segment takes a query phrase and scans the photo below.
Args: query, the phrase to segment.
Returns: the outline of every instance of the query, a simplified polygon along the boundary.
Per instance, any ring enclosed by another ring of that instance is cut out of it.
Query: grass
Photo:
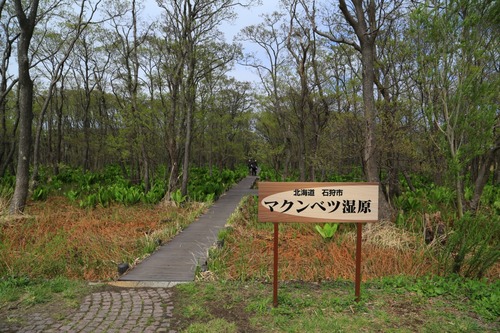
[[[317,283],[301,282],[289,282],[280,284],[279,290],[278,307],[272,307],[272,285],[256,281],[233,281],[199,282],[177,286],[175,299],[177,324],[173,327],[181,332],[191,332],[192,327],[196,327],[195,332],[213,332],[211,325],[216,321],[224,324],[228,332],[437,332],[496,332],[500,327],[498,319],[498,303],[495,311],[486,316],[475,310],[477,305],[465,288],[459,291],[455,290],[456,280],[441,279],[443,286],[448,286],[441,295],[428,296],[423,292],[415,291],[414,284],[424,286],[428,281],[424,278],[412,279],[395,277],[364,283],[361,301],[357,304],[354,300],[353,284],[348,281],[337,281]],[[500,296],[499,284],[494,285],[476,281],[477,285],[484,289],[485,293]],[[199,312],[189,312],[189,316],[185,316],[185,309],[193,307],[194,303]]]
[[[50,280],[42,279],[31,279],[27,277],[12,277],[8,276],[0,278],[0,313],[6,310],[10,310],[15,309],[23,311],[26,309],[39,305],[51,304],[60,309],[73,309],[77,307],[82,296],[89,292],[89,287],[87,283],[80,281],[72,280],[62,277],[58,277]]]
[[[179,285],[174,290],[174,321],[171,328],[181,332],[433,332],[500,332],[500,289],[498,264],[491,269],[484,280],[472,280],[451,276],[446,278],[437,276],[435,259],[418,235],[400,230],[392,225],[377,224],[364,229],[362,297],[360,303],[354,302],[354,227],[342,224],[331,241],[324,241],[311,224],[280,225],[280,266],[279,307],[272,307],[272,224],[257,222],[255,197],[247,197],[233,214],[228,227],[218,235],[224,246],[210,250],[209,271],[203,272],[197,282]],[[195,204],[173,207],[142,205],[130,206],[112,205],[91,210],[78,208],[59,197],[49,197],[47,201],[30,203],[26,214],[15,219],[0,218],[0,319],[15,318],[12,313],[41,307],[46,311],[54,310],[54,316],[64,318],[64,313],[78,306],[82,296],[95,290],[87,281],[108,281],[117,278],[116,264],[125,260],[132,264],[155,250],[160,242],[165,242],[192,221],[207,206]]]
[[[224,240],[224,246],[210,251],[209,272],[201,276],[199,282],[176,287],[176,330],[188,333],[193,326],[200,332],[212,332],[211,326],[216,319],[225,323],[229,332],[476,332],[496,332],[500,330],[500,283],[497,276],[498,264],[493,268],[486,280],[471,280],[454,276],[442,277],[436,275],[437,265],[432,253],[417,236],[388,224],[377,224],[365,229],[363,247],[363,281],[360,303],[354,301],[354,229],[348,225],[343,225],[333,241],[324,241],[311,225],[280,225],[280,279],[277,308],[272,307],[272,225],[257,222],[254,197],[248,197],[230,218],[228,228],[218,236]],[[197,309],[202,309],[202,315],[183,316],[184,307],[192,307],[195,302]],[[203,281],[208,275],[210,282]]]

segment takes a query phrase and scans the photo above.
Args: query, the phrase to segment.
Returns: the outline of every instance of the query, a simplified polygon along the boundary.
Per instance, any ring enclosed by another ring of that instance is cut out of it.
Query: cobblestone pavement
[[[57,320],[51,317],[49,313],[36,313],[31,315],[26,324],[21,327],[17,324],[0,323],[0,332],[23,332],[27,333],[38,332],[104,332],[108,333],[119,332],[156,332],[175,333],[170,328],[172,318],[173,304],[171,300],[171,291],[166,288],[148,288],[134,289],[124,288],[115,290],[98,292],[88,295],[78,309],[61,320]]]

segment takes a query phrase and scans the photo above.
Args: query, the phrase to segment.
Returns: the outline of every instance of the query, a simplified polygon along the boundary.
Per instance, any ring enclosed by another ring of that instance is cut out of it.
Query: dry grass
[[[310,224],[293,225],[281,223],[279,234],[279,272],[281,280],[315,281],[343,279],[353,280],[355,275],[356,233],[354,225],[342,224],[332,241],[324,240],[314,229],[314,225]],[[390,223],[376,223],[363,227],[362,260],[362,280],[395,275],[420,276],[430,274],[437,274],[438,262],[431,247],[427,246],[421,236],[403,230]],[[251,196],[247,203],[240,207],[238,216],[233,217],[232,230],[226,237],[224,249],[219,253],[218,261],[222,262],[221,278],[230,279],[257,279],[270,280],[272,276],[273,258],[273,229],[271,225],[257,222],[253,206],[256,204]],[[497,278],[500,265],[498,264],[488,271],[488,277]]]
[[[161,242],[165,242],[189,223],[206,208],[201,203],[181,208],[177,207],[155,207],[143,205],[128,207],[117,205],[106,208],[99,207],[93,210],[80,209],[70,204],[64,197],[51,197],[48,201],[32,203],[27,207],[25,215],[13,220],[5,220],[0,226],[0,240],[2,245],[0,249],[0,269],[3,274],[45,277],[49,278],[56,275],[64,275],[70,278],[90,280],[108,280],[116,277],[116,265],[123,261],[131,263],[138,261],[150,252]]]
[[[116,265],[123,261],[133,264],[152,252],[158,243],[167,241],[188,224],[207,207],[201,203],[182,207],[168,205],[156,206],[137,205],[132,207],[116,205],[106,208],[99,207],[93,210],[79,209],[62,197],[53,197],[46,201],[31,203],[26,210],[26,214],[7,218],[4,214],[0,219],[0,274],[50,278],[58,275],[94,281],[115,279],[117,275]],[[325,241],[314,229],[314,225],[292,225],[280,224],[279,253],[281,279],[310,281],[333,280],[340,278],[353,280],[355,268],[355,232],[351,225],[342,225],[333,241]],[[398,274],[417,276],[436,272],[436,259],[418,236],[404,231],[389,223],[377,223],[363,229],[362,276],[364,280]],[[253,197],[248,200],[232,217],[232,231],[226,236],[225,245],[218,258],[224,267],[224,279],[259,279],[270,280],[272,276],[273,238],[272,225],[256,222]],[[498,278],[500,274],[500,264],[488,270],[488,277]]]
[[[354,279],[355,269],[355,257],[356,249],[355,240],[350,234],[340,235],[333,241],[324,241],[319,234],[315,234],[312,228],[301,228],[300,234],[291,226],[282,226],[280,230],[279,243],[279,268],[280,278],[284,280],[319,281],[319,280]],[[272,276],[273,242],[272,232],[268,230],[251,230],[235,227],[233,233],[227,238],[222,260],[227,264],[227,279],[239,279],[243,274],[248,277],[252,277],[268,279]],[[363,241],[362,250],[362,275],[364,280],[385,276],[402,274],[416,276],[427,274],[433,270],[435,263],[422,249],[389,247],[378,244],[373,241]]]

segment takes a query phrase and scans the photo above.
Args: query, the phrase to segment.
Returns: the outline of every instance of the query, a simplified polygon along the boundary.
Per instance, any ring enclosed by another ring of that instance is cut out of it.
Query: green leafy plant
[[[124,204],[127,205],[133,205],[139,202],[142,198],[144,194],[141,189],[140,189],[136,187],[130,187],[126,192]]]
[[[39,187],[35,189],[34,188],[32,195],[33,200],[40,201],[46,200],[48,196],[49,192],[49,189],[46,187]]]
[[[110,205],[111,201],[112,198],[109,190],[105,188],[100,188],[98,192],[97,193],[97,203],[103,207],[107,207]]]
[[[204,201],[207,202],[211,203],[215,201],[215,195],[214,193],[210,193],[206,195]]]
[[[9,185],[0,185],[0,197],[8,199],[12,197],[14,192],[14,187]]]
[[[70,190],[66,192],[66,196],[71,202],[75,202],[77,199],[79,195],[79,191],[74,190]]]
[[[90,194],[79,201],[79,207],[82,208],[95,208],[98,202],[97,195],[98,194]]]
[[[162,198],[164,197],[165,191],[164,187],[159,183],[155,183],[153,186],[142,198],[145,203],[152,204],[156,204],[161,201]]]
[[[452,190],[448,188],[443,186],[438,186],[440,187],[432,187],[428,194],[428,198],[431,204],[435,206],[439,205],[443,205],[446,207],[451,207],[453,204],[455,199],[455,195],[453,191]]]
[[[320,225],[316,225],[315,228],[320,235],[321,235],[323,239],[328,240],[332,239],[335,234],[337,231],[339,225],[334,223],[326,223],[322,228]]]
[[[183,196],[180,189],[177,189],[177,190],[171,193],[171,198],[174,203],[179,206],[180,205],[187,200],[187,196]]]
[[[472,303],[475,311],[484,317],[489,320],[497,320],[500,316],[500,280],[496,280],[490,284],[486,284],[482,281],[478,280],[466,280],[461,285],[464,290],[464,294],[467,294]]]
[[[120,185],[114,185],[109,189],[112,194],[113,200],[114,200],[119,203],[124,203],[126,199],[126,188]]]

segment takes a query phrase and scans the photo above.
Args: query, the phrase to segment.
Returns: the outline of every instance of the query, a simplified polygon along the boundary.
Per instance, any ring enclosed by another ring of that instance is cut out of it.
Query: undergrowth
[[[349,224],[340,224],[335,234],[335,241],[325,241],[317,231],[314,224],[292,224],[280,223],[279,228],[279,279],[284,280],[319,281],[334,280],[339,278],[353,280],[355,269],[355,228]],[[273,224],[258,222],[257,213],[256,197],[249,196],[244,200],[230,222],[228,230],[223,233],[224,247],[212,251],[209,266],[221,279],[240,280],[256,279],[269,282],[272,275],[273,245]],[[432,257],[422,242],[408,234],[400,233],[390,224],[380,224],[364,228],[364,237],[362,271],[364,280],[390,275],[401,274],[416,276],[428,274],[436,269],[436,259]]]
[[[154,251],[160,244],[169,240],[189,224],[208,207],[207,204],[192,202],[180,207],[169,206],[153,208],[147,205],[138,205],[131,207],[115,205],[106,208],[98,207],[91,211],[75,207],[62,197],[52,197],[46,201],[30,205],[21,219],[11,220],[5,218],[0,224],[0,276],[27,276],[31,278],[44,278],[49,279],[61,276],[69,278],[93,281],[114,279],[117,275],[117,264],[124,262],[132,264]]]

